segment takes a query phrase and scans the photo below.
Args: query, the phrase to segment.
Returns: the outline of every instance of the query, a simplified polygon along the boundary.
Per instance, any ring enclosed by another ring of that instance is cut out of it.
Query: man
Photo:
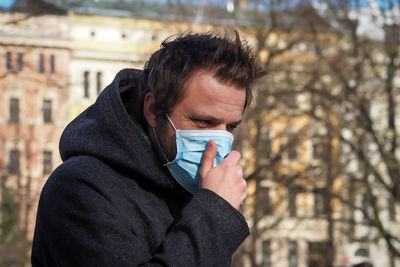
[[[233,137],[231,133],[240,122],[245,108],[250,100],[250,84],[263,74],[254,56],[246,43],[241,42],[237,33],[235,39],[208,34],[187,34],[163,42],[161,49],[154,53],[146,64],[144,71],[129,69],[121,71],[112,83],[104,90],[95,103],[68,125],[60,140],[60,152],[64,162],[52,174],[43,189],[39,205],[32,254],[32,266],[228,266],[233,253],[249,234],[248,226],[238,210],[246,195],[246,185],[239,162],[240,154],[235,151],[229,153]]]

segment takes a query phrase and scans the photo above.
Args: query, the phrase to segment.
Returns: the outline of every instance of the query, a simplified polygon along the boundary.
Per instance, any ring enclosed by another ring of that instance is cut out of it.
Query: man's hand
[[[232,151],[220,164],[213,168],[213,164],[217,151],[217,147],[214,141],[210,140],[203,156],[202,164],[199,171],[200,177],[200,187],[208,189],[214,192],[223,198],[238,210],[243,202],[247,195],[247,186],[246,182],[243,178],[243,172],[241,167],[238,163],[241,157],[240,153],[236,151]]]

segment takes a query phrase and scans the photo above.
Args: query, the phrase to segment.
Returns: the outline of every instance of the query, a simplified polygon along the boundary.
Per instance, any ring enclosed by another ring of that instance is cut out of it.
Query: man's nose
[[[228,129],[227,125],[225,124],[219,124],[221,125],[217,125],[214,129],[215,130],[222,130],[227,131]]]

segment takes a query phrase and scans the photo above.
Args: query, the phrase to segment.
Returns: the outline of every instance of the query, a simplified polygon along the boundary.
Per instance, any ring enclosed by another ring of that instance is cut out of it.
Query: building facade
[[[1,192],[0,197],[4,203],[5,198],[12,195],[12,201],[18,208],[17,220],[19,225],[29,236],[33,235],[38,197],[42,187],[48,176],[61,161],[58,150],[58,144],[61,133],[67,122],[67,102],[69,95],[69,65],[71,53],[71,44],[69,40],[69,26],[67,17],[56,15],[31,16],[23,13],[5,13],[0,13],[0,119],[0,170]],[[10,215],[2,211],[2,219]]]

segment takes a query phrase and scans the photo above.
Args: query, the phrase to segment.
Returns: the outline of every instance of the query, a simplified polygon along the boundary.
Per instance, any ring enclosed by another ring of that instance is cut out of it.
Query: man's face
[[[228,85],[220,82],[210,74],[205,72],[196,72],[189,79],[185,85],[183,100],[176,104],[172,112],[169,116],[176,128],[182,130],[225,130],[231,132],[240,124],[246,99],[246,92],[245,88],[239,88],[232,85]],[[176,152],[175,132],[172,126],[164,116],[157,124],[157,135],[160,141],[162,147],[169,161],[171,161],[175,158]]]

